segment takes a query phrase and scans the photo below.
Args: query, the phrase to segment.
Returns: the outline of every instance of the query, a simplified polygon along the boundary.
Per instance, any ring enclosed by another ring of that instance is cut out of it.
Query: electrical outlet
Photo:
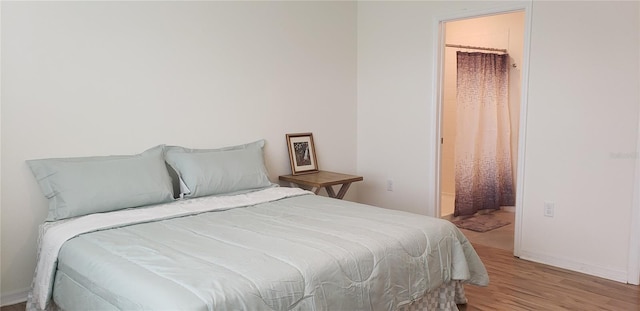
[[[387,182],[387,191],[393,191],[393,181],[392,179],[388,179]]]
[[[555,203],[551,202],[544,202],[544,216],[547,217],[554,217],[554,215]]]

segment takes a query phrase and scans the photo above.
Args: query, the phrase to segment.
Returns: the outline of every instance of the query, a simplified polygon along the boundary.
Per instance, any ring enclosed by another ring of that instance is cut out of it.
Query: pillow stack
[[[263,157],[264,139],[252,143],[217,149],[190,149],[182,147],[160,145],[136,155],[107,156],[29,160],[27,162],[43,193],[49,200],[49,210],[47,222],[96,213],[106,212],[129,208],[165,203],[174,200],[173,185],[165,161],[177,172],[181,183],[180,197],[191,198],[214,195],[232,194],[240,192],[252,191],[274,186],[269,180]]]

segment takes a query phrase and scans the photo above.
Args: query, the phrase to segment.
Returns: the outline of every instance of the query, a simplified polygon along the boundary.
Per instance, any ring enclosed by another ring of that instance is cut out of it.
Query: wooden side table
[[[279,176],[280,180],[289,182],[294,187],[301,185],[312,187],[311,191],[318,195],[321,188],[325,188],[329,196],[333,198],[342,199],[349,188],[352,182],[362,181],[364,177],[325,171],[317,171],[319,172],[299,175],[285,175]],[[333,185],[341,185],[341,186],[337,194],[334,192]]]

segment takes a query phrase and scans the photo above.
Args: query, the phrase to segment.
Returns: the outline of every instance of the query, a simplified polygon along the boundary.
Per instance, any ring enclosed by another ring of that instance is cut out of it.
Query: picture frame
[[[318,165],[312,133],[294,133],[292,134],[286,134],[286,139],[289,153],[292,175],[298,175],[318,172]]]

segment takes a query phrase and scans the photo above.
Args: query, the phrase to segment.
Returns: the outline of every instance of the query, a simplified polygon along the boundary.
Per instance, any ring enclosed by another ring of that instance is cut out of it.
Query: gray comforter
[[[454,225],[444,220],[323,197],[305,194],[253,205],[145,222],[82,234],[65,242],[59,251],[53,294],[54,301],[63,309],[182,310],[393,310],[452,280],[464,280],[475,285],[486,285],[488,281],[486,270],[469,242]]]

